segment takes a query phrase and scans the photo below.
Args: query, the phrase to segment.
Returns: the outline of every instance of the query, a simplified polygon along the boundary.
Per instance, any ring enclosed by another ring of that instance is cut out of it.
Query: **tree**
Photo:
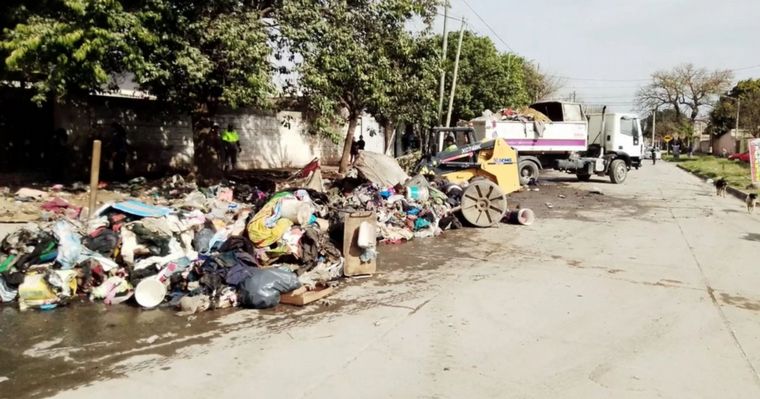
[[[162,101],[192,113],[195,132],[208,127],[208,118],[221,106],[237,107],[249,105],[265,106],[272,92],[270,58],[273,49],[268,42],[268,30],[263,21],[263,15],[269,12],[270,2],[225,0],[200,1],[146,0],[123,2],[116,0],[50,0],[44,2],[49,7],[19,8],[17,14],[24,17],[12,28],[4,32],[0,47],[7,55],[5,61],[8,71],[33,84],[37,94],[34,99],[40,103],[51,97],[64,98],[96,93],[115,88],[116,79],[130,73],[139,85]],[[196,145],[196,152],[204,150]]]
[[[672,109],[675,114],[675,119],[680,123],[683,118],[687,119],[692,125],[706,105],[710,105],[715,97],[727,89],[733,77],[730,70],[720,70],[710,71],[704,68],[697,68],[690,64],[682,64],[669,71],[659,71],[652,74],[652,82],[639,90],[636,97],[636,101],[641,110],[646,112],[655,109]]]
[[[541,73],[536,65],[530,62],[522,61],[525,88],[532,101],[537,101],[549,98],[557,93],[562,88],[563,84],[561,79]]]
[[[691,136],[693,127],[685,118],[677,116],[675,109],[665,109],[657,110],[656,121],[656,128],[658,139],[666,135],[677,135],[681,137]],[[652,114],[651,114],[645,119],[643,131],[644,137],[651,137],[653,125]]]
[[[295,69],[299,79],[293,90],[304,95],[311,111],[316,115],[315,128],[325,131],[337,122],[348,122],[348,131],[344,143],[340,167],[342,173],[347,169],[357,118],[372,105],[381,106],[389,101],[387,82],[392,81],[395,71],[388,40],[402,37],[406,30],[405,26],[413,17],[418,16],[429,22],[434,13],[438,0],[326,0],[319,2],[307,0],[285,0],[277,16],[284,46],[302,58]]]
[[[710,129],[714,135],[720,136],[735,128],[736,122],[737,106],[739,106],[739,123],[740,129],[746,129],[754,137],[760,136],[760,79],[749,79],[738,82],[725,97],[719,98],[710,114]]]
[[[505,107],[515,107],[527,105],[531,100],[526,87],[524,75],[524,59],[513,54],[500,53],[490,38],[478,35],[469,31],[464,32],[460,57],[458,78],[454,101],[452,117],[452,124],[459,120],[468,120],[480,116],[487,109],[495,111]],[[453,67],[458,41],[459,32],[450,32],[448,41],[447,62],[444,66],[447,70],[446,85],[446,93],[449,93],[453,76]],[[436,43],[440,43],[441,39],[439,35],[434,39]]]
[[[12,29],[6,29],[0,41],[0,50],[4,56],[5,75],[31,84],[35,91],[34,101],[41,103],[51,96],[61,97],[88,94],[106,89],[111,81],[111,76],[132,69],[142,61],[134,40],[143,34],[136,17],[123,8],[120,2],[104,0],[99,1],[67,0],[63,1],[43,1],[41,5],[28,7],[24,5],[10,6],[13,17],[6,16],[8,23],[15,23]]]
[[[385,91],[371,101],[366,110],[383,126],[387,146],[391,144],[393,128],[400,123],[405,123],[413,125],[429,126],[435,123],[437,108],[437,87],[439,75],[440,56],[426,32],[416,35],[404,32],[399,36],[387,39],[385,44],[391,61],[389,78],[386,82]]]

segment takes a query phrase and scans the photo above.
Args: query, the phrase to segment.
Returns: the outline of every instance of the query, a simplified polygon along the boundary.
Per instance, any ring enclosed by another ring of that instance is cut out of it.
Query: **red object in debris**
[[[749,163],[750,161],[750,156],[748,150],[747,152],[741,153],[736,153],[729,156],[728,159],[731,160],[740,161]]]
[[[98,185],[98,189],[104,189],[108,187],[108,183],[106,182],[101,181]]]
[[[297,172],[296,173],[293,177],[294,178],[305,178],[315,171],[320,168],[319,158],[315,158],[303,168]]]

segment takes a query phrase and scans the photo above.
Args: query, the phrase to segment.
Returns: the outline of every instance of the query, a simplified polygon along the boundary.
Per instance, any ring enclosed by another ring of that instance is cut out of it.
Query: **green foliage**
[[[656,123],[656,132],[659,139],[666,135],[677,136],[681,138],[691,137],[693,130],[693,125],[685,118],[679,116],[674,109],[657,110]],[[643,133],[645,137],[651,137],[653,124],[652,117],[650,114],[645,121],[644,131]]]
[[[8,77],[32,83],[37,93],[34,100],[41,102],[50,96],[82,95],[115,88],[115,78],[128,73],[133,74],[138,84],[163,100],[194,110],[208,106],[227,105],[232,107],[264,104],[272,91],[270,62],[271,48],[268,42],[268,32],[256,7],[257,2],[244,2],[228,0],[199,1],[144,0],[138,1],[98,0],[48,0],[42,6],[28,7],[24,5],[4,6],[12,17],[6,17],[13,28],[4,31],[0,45]]]
[[[372,108],[383,113],[389,113],[395,101],[419,86],[429,72],[418,72],[419,60],[404,59],[405,54],[425,53],[424,49],[416,48],[414,42],[404,25],[416,15],[429,20],[435,11],[437,0],[390,0],[368,1],[328,0],[317,2],[309,0],[285,0],[277,16],[281,32],[281,46],[302,57],[295,68],[299,80],[291,90],[305,96],[310,109],[316,116],[314,127],[319,130],[335,133],[331,127],[338,123],[354,120],[365,110]],[[410,71],[413,78],[404,83],[404,76],[410,76]],[[347,110],[347,115],[341,115],[341,109]]]
[[[490,38],[477,35],[465,30],[460,57],[459,71],[452,116],[452,124],[456,124],[457,120],[469,120],[479,116],[487,109],[494,111],[507,107],[517,107],[527,105],[531,99],[528,94],[525,80],[524,69],[525,60],[513,54],[500,53]],[[447,99],[453,77],[453,66],[456,54],[459,32],[450,32],[448,40],[447,61],[446,94]],[[434,41],[439,44],[442,39],[438,36]]]
[[[168,0],[148,0],[137,10],[136,15],[148,34],[140,38],[139,42],[144,61],[134,71],[140,85],[160,98],[197,111],[199,106],[209,106],[204,111],[214,111],[215,106],[222,105],[233,107],[252,105],[265,106],[273,89],[271,77],[272,69],[269,59],[272,50],[268,42],[268,32],[259,10],[244,2],[225,0],[180,2]]]
[[[50,95],[63,96],[70,93],[79,94],[89,93],[109,85],[111,74],[124,72],[134,68],[140,60],[133,38],[139,35],[140,27],[136,17],[124,9],[118,0],[63,0],[43,2],[48,6],[37,9],[28,9],[22,6],[12,9],[19,21],[13,29],[4,30],[0,48],[5,56],[5,73],[24,81],[31,82],[36,92],[35,101],[42,102]]]
[[[710,128],[713,134],[720,135],[727,133],[736,126],[736,122],[737,106],[739,106],[739,123],[740,129],[746,129],[755,137],[760,136],[760,79],[748,79],[739,82],[728,94],[728,98],[724,97],[719,98],[710,114]],[[736,103],[738,99],[740,104]]]

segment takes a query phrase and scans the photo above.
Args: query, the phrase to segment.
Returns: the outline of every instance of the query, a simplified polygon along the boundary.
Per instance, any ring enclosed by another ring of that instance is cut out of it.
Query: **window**
[[[620,122],[620,133],[624,135],[631,136],[638,136],[636,129],[635,124],[636,119],[631,118],[623,117]]]

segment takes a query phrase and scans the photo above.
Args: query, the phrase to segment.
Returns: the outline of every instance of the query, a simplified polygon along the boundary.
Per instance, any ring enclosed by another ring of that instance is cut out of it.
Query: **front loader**
[[[464,188],[460,209],[463,219],[473,225],[479,227],[490,227],[501,221],[508,210],[506,195],[521,189],[517,163],[517,152],[502,139],[489,140],[476,142],[474,129],[470,127],[459,127],[451,128],[437,127],[430,131],[423,149],[422,159],[416,169],[417,174],[434,174]],[[444,142],[454,143],[444,149]]]

